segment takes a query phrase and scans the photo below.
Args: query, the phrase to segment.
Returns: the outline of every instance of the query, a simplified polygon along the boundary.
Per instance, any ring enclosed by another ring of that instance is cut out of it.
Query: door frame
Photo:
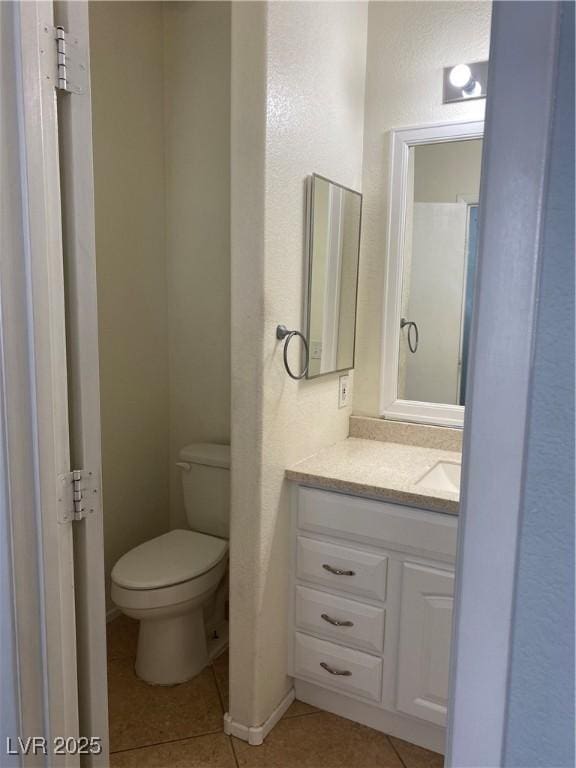
[[[53,26],[52,3],[15,3],[14,19],[15,55],[19,90],[19,126],[21,169],[22,241],[26,292],[21,296],[26,312],[25,324],[30,377],[28,402],[17,403],[29,417],[32,430],[27,479],[35,492],[35,526],[39,544],[35,554],[38,573],[37,598],[39,609],[36,626],[17,626],[17,652],[21,671],[28,655],[24,633],[38,631],[41,638],[42,678],[36,681],[36,693],[44,705],[44,726],[41,732],[51,745],[55,736],[78,736],[78,698],[76,668],[76,634],[74,600],[73,534],[71,523],[60,523],[60,477],[70,472],[67,369],[64,303],[64,290],[55,80],[55,61],[49,57]],[[29,542],[13,540],[13,562],[31,561]],[[80,763],[77,755],[51,756],[52,765],[76,766]],[[14,498],[11,507],[13,525],[18,526],[18,499]],[[3,332],[8,335],[12,330],[3,326]],[[9,375],[12,361],[6,360]]]
[[[2,491],[1,507],[3,552],[11,576],[1,581],[4,612],[10,607],[10,615],[2,614],[4,642],[0,663],[5,691],[1,702],[5,707],[12,696],[8,712],[2,709],[2,726],[14,729],[23,737],[46,734],[45,693],[47,686],[45,650],[43,636],[43,610],[40,583],[42,546],[39,523],[39,504],[34,469],[38,462],[33,406],[33,341],[30,326],[30,257],[26,223],[27,203],[24,186],[26,157],[22,130],[23,114],[22,74],[18,28],[18,4],[4,2],[0,7],[0,185],[0,420]],[[1,754],[8,764],[19,764],[19,758],[9,758],[3,742]],[[22,759],[23,766],[38,765],[40,761],[30,756]],[[5,733],[6,737],[17,734]]]
[[[99,755],[84,755],[81,764],[108,767],[109,757],[104,542],[102,494],[100,394],[94,187],[92,140],[92,110],[90,80],[89,13],[87,0],[54,0],[55,23],[64,28],[75,41],[82,56],[86,75],[82,94],[58,94],[58,111],[62,207],[65,212],[63,219],[63,251],[65,272],[71,460],[74,467],[89,469],[98,480],[99,491],[91,514],[74,524],[74,557],[76,600],[76,628],[80,735],[100,737],[103,749]]]
[[[17,157],[18,168],[0,182],[2,199],[11,202],[13,231],[1,236],[10,248],[0,258],[1,287],[0,332],[3,353],[0,365],[4,419],[0,419],[11,494],[8,503],[14,583],[14,617],[19,696],[19,735],[46,737],[50,766],[109,765],[108,742],[103,544],[100,478],[100,438],[94,218],[88,54],[88,5],[82,2],[32,2],[10,4],[14,73],[13,83],[3,76],[0,86],[17,104],[10,149]],[[55,24],[72,27],[80,49],[84,48],[87,84],[82,94],[57,94]],[[97,479],[87,518],[72,523],[68,496],[61,492],[73,469],[90,469]],[[101,755],[53,754],[54,737],[100,737]],[[22,757],[24,765],[45,764],[41,754]]]
[[[494,3],[493,13],[480,206],[478,261],[470,345],[469,402],[466,406],[454,623],[452,645],[450,714],[447,738],[446,766],[503,766],[515,587],[523,493],[539,272],[543,221],[558,50],[558,28],[561,2]]]

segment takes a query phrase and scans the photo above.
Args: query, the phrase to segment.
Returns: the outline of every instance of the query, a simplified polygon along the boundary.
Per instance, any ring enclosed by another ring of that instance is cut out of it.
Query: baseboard
[[[121,611],[118,607],[113,607],[106,612],[106,623],[109,623],[120,616],[121,615]]]
[[[422,720],[383,709],[375,705],[367,704],[308,682],[297,679],[295,683],[295,694],[298,700],[312,705],[320,709],[357,722],[384,733],[401,739],[429,750],[444,754],[445,750],[445,728],[426,722]]]
[[[228,735],[234,736],[248,743],[253,746],[261,745],[266,737],[286,712],[294,700],[295,696],[294,689],[291,689],[263,724],[259,726],[247,726],[233,720],[229,713],[224,714],[224,732]]]

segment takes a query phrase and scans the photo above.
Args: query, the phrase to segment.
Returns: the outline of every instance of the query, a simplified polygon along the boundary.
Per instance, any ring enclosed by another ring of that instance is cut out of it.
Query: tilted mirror
[[[343,371],[354,367],[355,330],[362,198],[361,194],[315,174],[310,179],[308,202],[309,235],[307,338],[309,352],[308,379],[337,371]]]
[[[391,194],[388,275],[386,291],[382,412],[385,416],[454,426],[462,424],[466,393],[466,380],[477,246],[478,210],[482,149],[482,123],[464,123],[395,132],[393,138],[393,161]]]

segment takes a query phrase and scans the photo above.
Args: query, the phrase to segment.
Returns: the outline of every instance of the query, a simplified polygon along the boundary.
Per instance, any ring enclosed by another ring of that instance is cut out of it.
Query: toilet
[[[206,608],[226,578],[228,554],[230,491],[229,487],[230,447],[226,445],[204,443],[188,445],[180,451],[178,465],[182,476],[185,509],[190,530],[173,530],[143,543],[123,555],[114,566],[111,576],[111,597],[116,606],[125,614],[140,621],[135,670],[138,677],[151,684],[172,685],[186,681],[201,672],[210,661],[205,620]]]

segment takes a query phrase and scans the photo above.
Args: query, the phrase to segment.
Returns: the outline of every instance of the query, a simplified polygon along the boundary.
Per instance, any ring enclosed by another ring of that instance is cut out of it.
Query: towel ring
[[[284,365],[288,374],[292,379],[297,380],[303,379],[307,375],[309,364],[309,350],[307,341],[305,337],[300,331],[294,330],[290,331],[283,325],[278,325],[276,329],[276,338],[279,340],[285,340],[283,351],[283,355]],[[297,336],[301,338],[305,353],[305,365],[300,375],[294,374],[290,368],[288,361],[288,349],[291,339]]]
[[[413,321],[409,321],[402,317],[400,325],[402,330],[406,326],[408,326],[407,337],[408,346],[410,350],[413,354],[417,352],[419,340],[419,333],[417,324]],[[414,330],[414,337],[412,337],[412,330]]]

